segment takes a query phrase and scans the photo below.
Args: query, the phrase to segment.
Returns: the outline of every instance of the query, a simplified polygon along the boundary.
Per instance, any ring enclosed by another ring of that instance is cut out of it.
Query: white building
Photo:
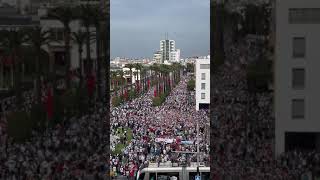
[[[41,17],[40,18],[40,26],[45,30],[50,30],[54,32],[55,36],[54,35],[55,40],[57,40],[60,42],[51,42],[47,48],[48,51],[55,60],[54,62],[55,62],[58,67],[61,66],[65,66],[64,56],[65,56],[64,38],[63,29],[63,24],[59,21],[55,19],[49,18],[47,16],[43,16]],[[71,60],[71,69],[75,69],[79,67],[79,60],[78,45],[76,42],[72,41],[71,42],[70,56]],[[80,20],[75,20],[70,23],[71,31],[72,32],[76,32],[80,29],[85,30]],[[92,43],[90,47],[90,54],[92,59],[96,59],[96,44]],[[83,46],[82,58],[84,62],[83,66],[86,66],[86,60],[87,50],[85,44]],[[89,30],[93,31],[96,29],[93,27]]]
[[[159,64],[162,63],[163,63],[162,60],[162,52],[161,51],[157,51],[154,53],[153,60],[154,61]]]
[[[175,47],[175,42],[174,40],[170,40],[166,39],[167,40],[161,40],[160,43],[160,50],[162,53],[162,57],[161,62],[162,60],[161,64],[162,63],[167,60],[167,61],[171,61],[172,55],[171,53],[175,51],[176,50]]]
[[[175,51],[171,52],[171,56],[170,61],[175,62],[180,62],[180,49],[176,49]]]
[[[276,0],[276,32],[275,55],[275,122],[275,133],[276,137],[275,141],[275,151],[277,155],[285,151],[295,149],[299,146],[303,148],[319,150],[320,146],[320,120],[319,122],[320,113],[319,109],[320,103],[319,67],[320,67],[319,55],[320,38],[319,34],[320,30],[320,4],[319,0]]]
[[[196,60],[196,68],[195,73],[196,77],[195,81],[195,85],[196,91],[195,89],[196,95],[196,110],[198,110],[204,108],[209,108],[210,102],[210,56],[208,56],[205,58]]]
[[[133,68],[131,69],[132,71],[132,77],[131,82],[133,85],[136,81],[137,79],[139,82],[140,78],[140,70]],[[122,69],[123,73],[124,71],[124,77],[125,79],[130,80],[131,74],[130,75],[130,70],[129,68],[125,67],[123,68]]]

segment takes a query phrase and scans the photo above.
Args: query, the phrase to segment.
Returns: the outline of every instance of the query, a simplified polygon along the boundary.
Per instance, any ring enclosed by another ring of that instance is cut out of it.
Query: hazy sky
[[[181,49],[181,57],[195,56],[200,55],[206,55],[209,53],[210,39],[209,41],[210,34],[209,30],[210,26],[210,10],[210,0],[111,0],[110,13],[111,23],[111,57],[127,57],[131,58],[142,57],[152,57],[154,52],[160,48],[160,40],[164,38],[167,31],[170,39],[176,40],[176,48]]]

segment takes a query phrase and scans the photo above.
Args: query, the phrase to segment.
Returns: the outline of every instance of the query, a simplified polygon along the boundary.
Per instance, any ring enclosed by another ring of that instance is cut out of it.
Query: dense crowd
[[[319,154],[315,152],[306,152],[296,151],[284,153],[277,157],[274,154],[274,125],[275,121],[273,109],[273,93],[269,92],[257,93],[248,92],[246,73],[246,68],[249,63],[258,59],[257,54],[261,53],[259,48],[251,48],[242,42],[238,44],[228,43],[226,50],[226,63],[220,67],[213,77],[212,83],[215,85],[212,94],[214,100],[212,103],[213,111],[217,121],[212,123],[211,131],[212,135],[212,164],[216,179],[223,177],[231,177],[237,179],[253,180],[260,179],[280,180],[285,179],[291,180],[303,177],[307,177],[311,178],[311,173],[317,165],[319,167]]]
[[[128,129],[132,130],[133,138],[127,145],[120,154],[113,154],[110,161],[111,165],[116,172],[121,175],[133,175],[135,171],[144,167],[148,166],[149,163],[163,163],[167,162],[176,163],[182,163],[183,161],[192,162],[197,162],[196,153],[192,154],[187,157],[180,153],[176,153],[173,151],[181,151],[196,152],[196,122],[199,122],[200,152],[204,153],[201,157],[200,162],[208,162],[209,145],[205,139],[204,130],[205,126],[209,121],[208,111],[204,110],[196,111],[194,105],[191,105],[188,98],[189,94],[186,87],[187,78],[183,77],[181,81],[172,91],[162,106],[154,107],[152,104],[153,91],[150,91],[144,95],[130,102],[124,104],[111,110],[112,135],[117,135],[116,131],[120,128]]]
[[[7,121],[5,115],[10,111],[14,110],[14,98],[8,98],[1,101],[0,136],[0,179],[89,179],[103,179],[107,177],[106,173],[108,168],[106,146],[106,140],[109,136],[104,129],[105,125],[105,118],[106,109],[102,103],[97,103],[91,114],[86,115],[82,117],[74,117],[47,130],[44,134],[33,131],[31,139],[24,143],[15,143],[8,136],[6,132]],[[29,92],[23,95],[25,100],[24,108],[29,109],[33,99]]]

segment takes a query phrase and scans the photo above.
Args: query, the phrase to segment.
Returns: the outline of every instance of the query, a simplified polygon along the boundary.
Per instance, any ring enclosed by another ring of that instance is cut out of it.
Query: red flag
[[[124,96],[127,101],[128,98],[128,92],[126,88]]]
[[[48,89],[46,101],[46,107],[48,118],[49,119],[51,119],[53,115],[53,99],[51,89]]]
[[[3,59],[4,65],[9,66],[11,66],[13,63],[13,58],[10,56],[4,56]]]
[[[140,87],[139,86],[139,80],[137,80],[136,83],[137,86],[136,87],[137,92],[139,92]]]
[[[89,95],[92,96],[94,91],[95,81],[95,77],[92,75],[90,75],[87,80],[87,86]]]
[[[154,97],[158,96],[157,95],[157,89],[155,87],[154,92]]]

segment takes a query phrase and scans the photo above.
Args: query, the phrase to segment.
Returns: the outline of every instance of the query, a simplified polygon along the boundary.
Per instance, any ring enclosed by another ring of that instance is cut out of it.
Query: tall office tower
[[[174,40],[170,40],[166,39],[167,40],[161,40],[160,43],[160,50],[162,53],[162,58],[161,60],[163,64],[164,62],[165,61],[171,61],[172,59],[172,55],[171,53],[175,51],[175,42]]]

